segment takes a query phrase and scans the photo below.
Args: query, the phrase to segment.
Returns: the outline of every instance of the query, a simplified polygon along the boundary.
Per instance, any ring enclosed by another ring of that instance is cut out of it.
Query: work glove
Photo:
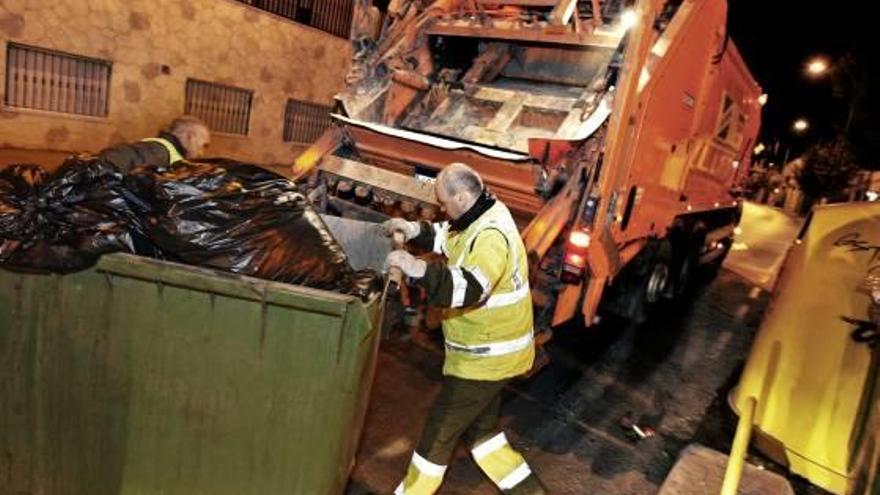
[[[427,264],[424,260],[419,259],[404,250],[396,250],[389,253],[386,259],[386,267],[397,267],[407,276],[411,278],[421,278],[425,275]]]
[[[421,228],[419,222],[409,221],[402,218],[391,218],[383,223],[382,225],[386,235],[391,236],[397,231],[402,232],[406,241],[410,241],[419,235]]]

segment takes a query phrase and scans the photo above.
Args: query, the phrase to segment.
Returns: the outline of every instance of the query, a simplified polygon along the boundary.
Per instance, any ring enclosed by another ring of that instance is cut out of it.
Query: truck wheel
[[[629,302],[626,317],[635,323],[640,325],[646,322],[655,311],[666,293],[670,282],[671,248],[668,242],[662,242],[645,262],[647,266],[637,271],[638,275],[632,277],[628,296]]]
[[[701,241],[691,238],[689,239],[682,239],[677,248],[677,253],[678,261],[675,265],[674,274],[669,284],[669,289],[666,294],[667,298],[674,300],[681,300],[691,287],[696,273],[699,260]]]
[[[669,265],[665,262],[658,260],[654,265],[647,279],[645,286],[645,299],[650,304],[654,304],[662,299],[667,287],[670,282],[670,274]]]
[[[665,241],[655,242],[651,245],[645,247],[641,253],[624,267],[615,279],[614,283],[608,288],[602,303],[603,314],[611,314],[629,321],[638,325],[647,321],[650,316],[665,297],[669,288],[671,268],[672,253],[669,242]]]
[[[706,279],[710,280],[716,277],[722,266],[724,261],[729,253],[732,246],[733,240],[729,238],[727,238],[720,241],[723,245],[720,249],[724,250],[717,257],[705,265],[704,264],[703,271]]]

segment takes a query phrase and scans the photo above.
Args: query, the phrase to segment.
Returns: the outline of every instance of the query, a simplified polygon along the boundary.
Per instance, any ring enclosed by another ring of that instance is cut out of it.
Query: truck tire
[[[734,240],[730,238],[725,238],[720,241],[723,245],[721,254],[714,259],[703,266],[702,269],[703,274],[706,280],[712,280],[717,276],[725,260],[731,249]]]
[[[645,323],[663,301],[669,282],[672,251],[669,241],[659,241],[652,247],[648,247],[626,267],[612,287],[611,294],[607,301],[607,311],[632,322],[638,325]]]
[[[703,242],[703,238],[701,234],[686,236],[680,236],[674,245],[673,260],[674,258],[672,277],[668,285],[667,298],[676,301],[682,300],[693,286],[693,283],[698,271],[700,249]]]

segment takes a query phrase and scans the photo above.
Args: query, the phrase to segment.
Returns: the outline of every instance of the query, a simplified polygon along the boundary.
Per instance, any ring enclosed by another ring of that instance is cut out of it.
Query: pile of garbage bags
[[[257,166],[228,160],[210,160],[199,162],[179,162],[169,167],[143,166],[125,173],[95,157],[72,157],[50,175],[36,165],[15,165],[0,171],[0,267],[19,271],[69,273],[89,268],[105,253],[125,252],[212,268],[260,278],[366,297],[380,289],[382,279],[373,269],[353,270],[345,253],[311,205],[290,180]]]
[[[27,271],[66,273],[80,270],[94,264],[102,253],[120,251],[150,255],[157,255],[155,248],[146,240],[141,222],[133,208],[129,195],[123,184],[123,176],[111,165],[92,159],[69,159],[51,176],[36,165],[15,165],[0,171],[0,265]]]

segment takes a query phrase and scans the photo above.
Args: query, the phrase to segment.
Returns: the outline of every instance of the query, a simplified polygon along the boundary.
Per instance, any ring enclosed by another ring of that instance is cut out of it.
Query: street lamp
[[[856,92],[863,88],[864,83],[857,78],[854,72],[855,62],[853,56],[846,55],[836,59],[833,65],[825,56],[817,56],[807,61],[806,72],[810,78],[817,79],[829,77],[835,92],[840,92],[840,98],[846,102],[848,107],[847,117],[843,129],[844,135],[848,134],[855,114],[858,98]]]
[[[638,15],[635,10],[630,9],[626,9],[621,15],[620,26],[622,31],[627,31],[638,23]]]
[[[792,129],[796,135],[802,135],[809,127],[809,122],[804,118],[799,118],[792,123]],[[785,150],[783,156],[782,165],[783,169],[788,162],[790,150],[791,152],[792,145],[785,145]]]
[[[829,69],[829,64],[827,60],[823,57],[815,57],[809,61],[806,68],[807,74],[813,77],[818,77],[824,75]]]

